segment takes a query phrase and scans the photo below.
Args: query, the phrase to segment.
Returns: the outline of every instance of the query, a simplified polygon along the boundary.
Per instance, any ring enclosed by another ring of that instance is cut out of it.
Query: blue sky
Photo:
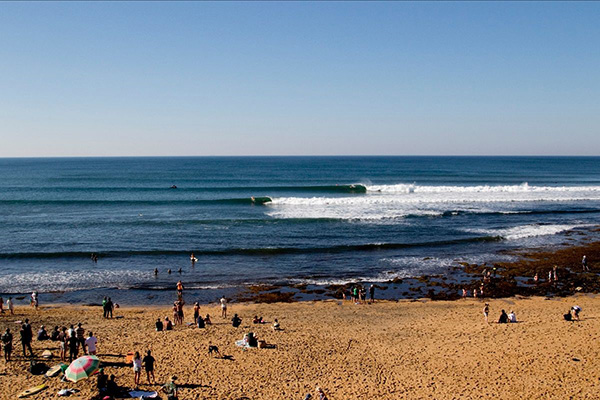
[[[599,155],[600,147],[600,3],[517,3],[467,2],[463,3],[353,2],[271,2],[249,3],[162,2],[22,3],[0,3],[0,156],[209,155],[437,154],[496,155]]]

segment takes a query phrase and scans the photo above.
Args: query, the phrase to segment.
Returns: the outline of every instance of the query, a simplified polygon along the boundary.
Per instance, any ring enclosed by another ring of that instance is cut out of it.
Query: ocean
[[[376,282],[427,274],[449,274],[461,262],[478,263],[509,259],[511,249],[556,247],[596,239],[600,202],[600,157],[195,157],[159,158],[86,158],[0,159],[0,293],[4,298],[39,291],[42,302],[97,302],[107,293],[122,303],[168,303],[179,278],[193,297],[205,303],[249,285],[285,285],[306,284],[318,287],[355,281]],[[192,251],[198,260],[193,266],[189,259]],[[92,252],[98,255],[97,264],[90,259]]]

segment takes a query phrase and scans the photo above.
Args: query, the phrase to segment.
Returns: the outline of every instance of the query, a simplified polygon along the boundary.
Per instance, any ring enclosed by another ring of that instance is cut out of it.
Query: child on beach
[[[281,330],[280,325],[278,321],[278,319],[274,319],[273,327],[272,327],[274,331],[278,331]]]
[[[205,325],[212,325],[211,318],[210,320],[210,316],[208,313],[204,319]]]
[[[178,390],[175,381],[177,378],[176,376],[172,376],[168,382],[164,385],[162,389],[163,391],[167,396],[167,400],[177,400],[178,398]]]
[[[134,386],[137,388],[139,385],[142,366],[142,360],[140,355],[139,352],[136,352],[133,361],[134,381]]]

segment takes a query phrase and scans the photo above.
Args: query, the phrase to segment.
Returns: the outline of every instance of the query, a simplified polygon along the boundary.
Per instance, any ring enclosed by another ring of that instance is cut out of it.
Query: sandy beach
[[[83,323],[85,330],[92,330],[98,339],[98,353],[101,360],[110,363],[123,363],[127,352],[151,349],[156,359],[156,378],[160,383],[177,374],[181,399],[302,399],[306,393],[315,394],[315,385],[323,387],[330,399],[413,399],[539,398],[572,399],[597,398],[600,364],[597,342],[600,329],[600,301],[593,294],[563,298],[511,298],[490,300],[490,325],[485,323],[482,314],[483,300],[378,302],[371,305],[356,305],[349,301],[304,302],[288,304],[231,304],[229,314],[238,313],[243,319],[242,327],[236,328],[220,317],[220,310],[216,305],[202,306],[200,314],[210,313],[214,324],[205,329],[178,325],[173,332],[154,332],[154,320],[172,315],[168,307],[117,308],[115,315],[123,318],[103,320],[101,308],[64,305],[44,306],[37,312],[29,308],[17,307],[15,317],[4,313],[0,318],[0,327],[16,331],[14,361],[7,364],[0,360],[0,391],[2,399],[13,399],[21,390],[43,383],[49,388],[32,398],[44,399],[55,398],[61,388],[75,388],[81,391],[71,398],[90,399],[95,393],[96,377],[75,383],[32,375],[26,371],[29,362],[22,358],[16,320],[30,319],[35,333],[41,324],[49,327]],[[250,330],[276,348],[244,350],[233,343]],[[115,374],[118,385],[133,387],[132,367],[107,366],[106,374]],[[51,366],[58,363],[58,344],[33,341],[34,352],[39,355],[45,349],[51,349],[55,357],[45,363]],[[563,321],[562,315],[575,303],[583,308],[581,322]],[[516,311],[519,324],[496,324],[501,309]],[[260,315],[270,322],[278,318],[284,331],[274,332],[270,323],[259,325],[251,324],[253,315]],[[229,359],[220,359],[207,354],[208,344],[216,345]],[[143,372],[141,390],[157,390],[159,386],[147,385]],[[186,306],[186,322],[192,319],[191,307]]]

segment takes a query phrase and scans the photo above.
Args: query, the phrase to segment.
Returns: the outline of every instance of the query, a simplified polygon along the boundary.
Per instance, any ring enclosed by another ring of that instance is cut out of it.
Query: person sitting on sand
[[[200,328],[205,328],[205,323],[204,319],[200,316],[196,319],[197,327]]]
[[[205,325],[212,325],[211,318],[210,320],[210,316],[208,313],[204,319]]]
[[[170,331],[168,330],[173,330],[173,325],[171,321],[170,321],[168,317],[165,317],[165,321],[164,326],[165,330]]]
[[[242,319],[238,317],[238,314],[234,314],[234,317],[232,319],[232,326],[237,328],[238,327],[241,325]]]
[[[103,368],[98,369],[97,377],[97,381],[96,385],[98,392],[98,397],[103,399],[105,395],[107,391],[108,377],[104,372]]]
[[[45,329],[44,325],[42,325],[39,330],[37,334],[37,340],[40,341],[49,340],[50,338]]]
[[[506,310],[502,310],[500,317],[498,321],[498,323],[508,323],[508,316],[505,311]]]
[[[52,332],[50,336],[50,340],[53,341],[58,341],[60,333],[59,328],[58,326],[55,326],[53,331]]]
[[[177,400],[178,398],[178,390],[175,382],[178,378],[176,376],[172,376],[168,382],[162,387],[163,392],[167,395],[167,400]]]
[[[121,392],[121,390],[115,380],[115,374],[111,374],[106,386],[106,394],[112,398],[118,396]]]
[[[253,319],[253,324],[264,324],[265,322],[263,318],[261,317],[263,316],[259,317],[255,315]]]
[[[158,319],[157,317],[157,321],[155,323],[155,329],[158,333],[159,332],[163,331],[163,324],[159,317]]]
[[[281,330],[280,325],[278,321],[278,319],[274,319],[274,322],[272,328],[275,331],[279,331]]]
[[[509,322],[512,323],[516,323],[517,321],[516,314],[511,310],[508,316]]]

